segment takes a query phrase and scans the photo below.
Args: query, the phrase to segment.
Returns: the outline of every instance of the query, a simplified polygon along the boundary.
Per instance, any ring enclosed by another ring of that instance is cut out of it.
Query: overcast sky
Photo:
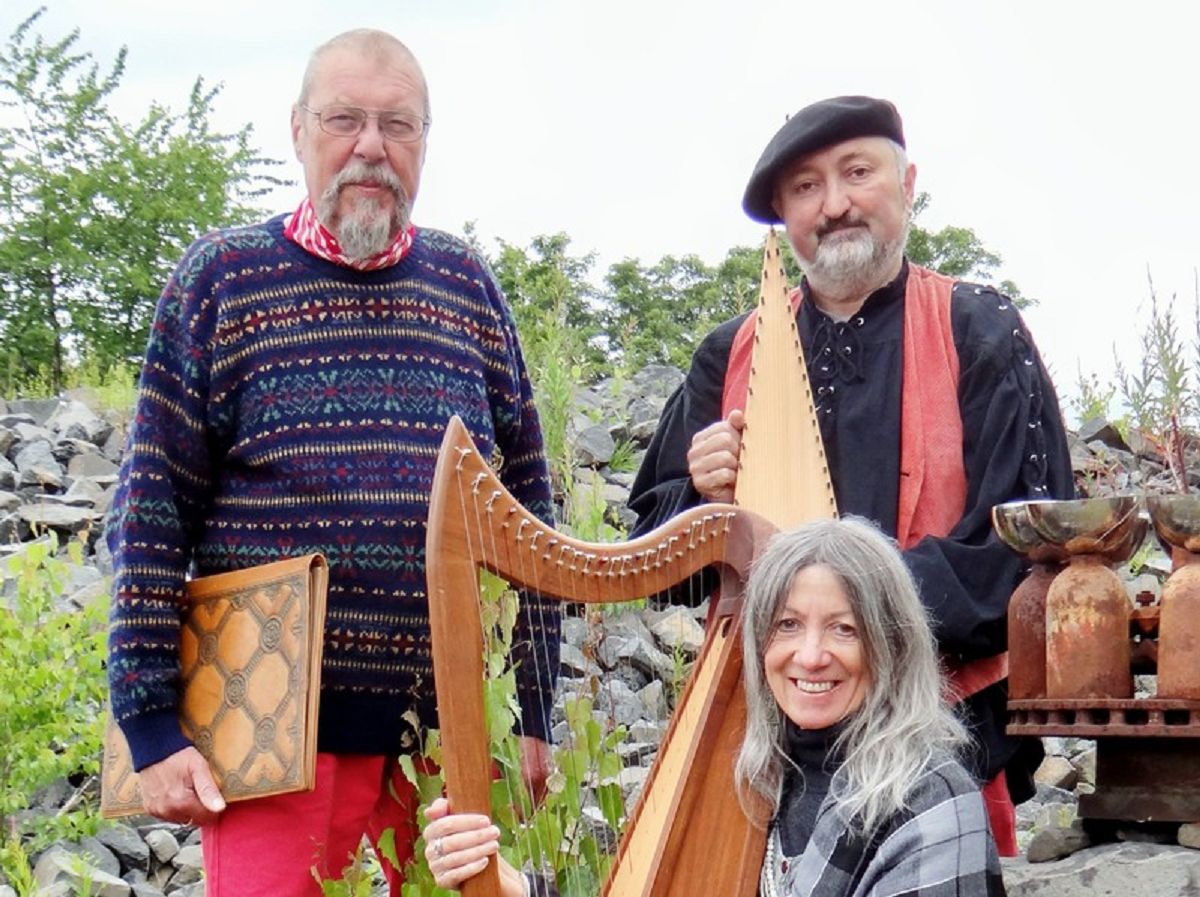
[[[257,143],[298,179],[287,120],[309,50],[329,36],[350,27],[384,27],[409,44],[427,71],[435,120],[414,219],[456,233],[473,220],[488,246],[494,236],[522,244],[535,234],[566,231],[578,252],[597,251],[602,266],[630,255],[650,262],[667,253],[695,253],[714,263],[733,245],[756,243],[765,232],[740,211],[741,192],[760,151],[788,113],[827,95],[863,93],[892,99],[903,116],[910,157],[918,166],[917,187],[933,196],[922,225],[968,225],[1006,262],[996,279],[1009,278],[1042,304],[1026,316],[1062,392],[1073,392],[1078,368],[1110,377],[1114,344],[1123,357],[1133,358],[1148,306],[1148,269],[1163,301],[1178,293],[1177,313],[1193,337],[1194,271],[1200,264],[1200,79],[1195,59],[1200,16],[1194,4],[1150,0],[1117,6],[1047,0],[996,3],[762,0],[674,3],[653,0],[392,2],[68,0],[52,2],[39,30],[51,38],[81,27],[81,47],[108,61],[122,44],[129,48],[128,70],[115,105],[134,118],[153,98],[180,109],[197,74],[224,85],[216,116],[227,128],[253,122]],[[0,13],[3,36],[36,7],[10,0]],[[271,198],[276,211],[292,208],[302,194],[298,185]]]

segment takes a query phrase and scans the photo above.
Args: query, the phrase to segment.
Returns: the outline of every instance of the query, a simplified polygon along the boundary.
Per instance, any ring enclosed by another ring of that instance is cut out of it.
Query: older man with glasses
[[[502,479],[522,503],[549,519],[553,507],[541,433],[510,310],[484,261],[458,239],[411,223],[431,120],[427,83],[413,54],[393,36],[377,31],[349,31],[313,52],[292,117],[293,144],[304,171],[306,197],[295,211],[254,226],[209,233],[188,250],[161,296],[151,337],[130,439],[108,532],[115,568],[108,663],[114,714],[130,745],[148,809],[163,819],[201,824],[208,897],[320,895],[314,876],[337,877],[362,839],[393,828],[400,863],[409,857],[416,834],[414,794],[395,769],[395,756],[414,751],[423,728],[436,725],[424,568],[428,490],[444,426],[452,414],[461,416],[484,453],[503,456]],[[315,791],[224,805],[203,758],[180,730],[178,718],[180,608],[186,576],[238,569],[309,552],[325,553],[330,565]],[[560,641],[556,606],[530,598],[514,635],[527,778],[538,788],[547,766],[547,720]],[[399,871],[385,863],[392,894],[399,894]]]

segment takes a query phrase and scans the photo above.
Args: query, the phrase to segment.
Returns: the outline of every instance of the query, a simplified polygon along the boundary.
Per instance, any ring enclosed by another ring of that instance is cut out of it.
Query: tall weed
[[[1187,450],[1195,444],[1197,419],[1200,403],[1191,381],[1192,372],[1176,323],[1173,300],[1161,307],[1151,279],[1150,284],[1150,319],[1141,334],[1141,352],[1136,369],[1127,368],[1120,358],[1115,357],[1115,375],[1123,400],[1130,411],[1132,424],[1164,455],[1176,491],[1188,492],[1186,461]],[[1200,322],[1196,328],[1200,336]]]

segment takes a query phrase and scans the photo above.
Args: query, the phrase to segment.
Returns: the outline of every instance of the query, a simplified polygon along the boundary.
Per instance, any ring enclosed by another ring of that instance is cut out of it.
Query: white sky
[[[286,123],[307,55],[313,46],[345,28],[367,26],[390,30],[413,48],[429,79],[435,121],[415,216],[418,223],[458,232],[472,219],[487,245],[497,236],[522,244],[537,233],[568,232],[577,253],[596,250],[601,267],[630,255],[646,261],[691,251],[714,263],[733,245],[755,243],[764,233],[740,209],[741,192],[758,154],[788,113],[827,95],[862,93],[890,98],[903,115],[910,157],[919,167],[917,185],[934,199],[921,224],[970,226],[1006,262],[996,279],[1010,278],[1042,305],[1026,315],[1062,393],[1073,393],[1078,368],[1110,377],[1115,344],[1123,358],[1133,358],[1148,306],[1147,268],[1162,300],[1178,293],[1177,314],[1191,335],[1195,269],[1200,265],[1200,72],[1195,61],[1200,15],[1193,4],[1152,0],[1120,5],[1046,0],[996,3],[767,0],[712,2],[398,0],[387,2],[107,0],[53,0],[38,29],[52,39],[80,26],[82,47],[107,62],[122,43],[129,48],[128,69],[115,105],[132,118],[153,98],[180,109],[197,74],[224,85],[216,120],[229,128],[251,121],[258,144],[298,180]],[[5,37],[35,6],[18,0],[0,10],[0,35]],[[278,212],[293,206],[301,195],[298,185],[271,199]]]

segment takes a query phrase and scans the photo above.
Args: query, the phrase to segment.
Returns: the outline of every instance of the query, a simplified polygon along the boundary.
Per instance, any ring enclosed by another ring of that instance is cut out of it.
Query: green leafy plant
[[[685,689],[692,670],[692,663],[687,651],[680,640],[672,644],[671,655],[672,667],[670,685],[671,707],[677,707]]]
[[[139,372],[135,365],[125,362],[117,362],[104,366],[93,356],[89,356],[79,364],[70,368],[66,376],[67,387],[83,387],[95,393],[101,408],[124,412],[132,408],[135,403]]]
[[[370,851],[360,845],[350,863],[343,869],[341,878],[335,879],[321,879],[314,868],[313,875],[320,885],[323,897],[372,897],[375,882],[380,875],[378,858]]]
[[[623,530],[610,521],[608,505],[603,493],[603,480],[592,471],[588,481],[570,480],[563,503],[566,529],[581,539],[591,542],[612,542],[621,540],[624,536]]]
[[[28,837],[35,848],[59,837],[74,837],[96,831],[95,803],[87,798],[98,769],[102,740],[102,706],[107,687],[102,665],[105,647],[106,602],[100,599],[82,610],[57,610],[52,602],[65,586],[67,562],[56,557],[57,539],[52,535],[28,544],[0,569],[3,590],[11,599],[0,598],[0,838],[8,841],[0,855],[0,865],[10,880],[19,880],[20,873],[11,865],[21,855],[21,839]],[[37,791],[65,777],[77,786],[76,794],[52,815],[23,818],[16,814],[31,806]],[[67,545],[68,558],[78,565],[82,556],[82,544],[74,540]]]
[[[608,465],[611,470],[618,472],[632,473],[637,470],[636,457],[637,445],[631,440],[622,440],[616,444],[611,458]]]
[[[539,314],[537,326],[523,332],[523,345],[541,423],[545,450],[556,496],[561,498],[569,485],[573,463],[572,422],[576,388],[583,380],[584,370],[581,360],[582,347],[578,338],[566,324],[568,309],[562,300],[541,312],[527,311],[527,314]]]
[[[0,879],[6,879],[11,887],[16,891],[17,897],[36,897],[37,883],[33,876],[28,852],[21,839],[11,832],[0,832]]]

